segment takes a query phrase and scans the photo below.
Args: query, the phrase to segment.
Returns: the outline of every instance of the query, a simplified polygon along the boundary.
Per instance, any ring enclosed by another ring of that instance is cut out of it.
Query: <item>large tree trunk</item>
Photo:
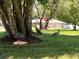
[[[25,10],[24,17],[25,15],[24,23],[26,34],[26,36],[31,36],[32,34],[32,22],[31,17],[32,13],[33,1],[34,0],[27,0],[26,4],[27,4],[25,8],[26,12]]]
[[[0,12],[2,17],[2,21],[5,28],[8,34],[9,35],[13,37],[17,40],[18,39],[24,39],[22,40],[26,39],[27,41],[31,41],[32,43],[33,39],[37,39],[36,40],[38,39],[32,36],[32,22],[31,17],[32,13],[33,1],[35,0],[0,0]],[[32,37],[30,39],[27,37]]]
[[[13,35],[8,24],[6,22],[4,17],[2,15],[2,22],[7,33],[8,34],[12,36],[13,36]]]
[[[8,10],[6,6],[5,1],[0,1],[0,12],[2,19],[2,21],[6,31],[7,31],[8,34],[13,36],[13,35],[9,26],[10,22],[9,19],[9,15],[7,14]]]
[[[16,2],[16,0],[12,0],[13,6],[13,15],[15,22],[17,32],[16,30],[16,32],[21,34],[25,34],[24,22],[23,24],[24,21],[24,18],[22,14],[22,10],[21,6],[22,8],[21,4],[21,0],[17,0]]]

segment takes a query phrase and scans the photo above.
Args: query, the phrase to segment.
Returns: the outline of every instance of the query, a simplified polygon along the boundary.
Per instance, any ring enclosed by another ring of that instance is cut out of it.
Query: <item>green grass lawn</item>
[[[44,33],[43,37],[40,38],[43,40],[43,41],[39,43],[31,44],[23,46],[16,46],[12,44],[13,45],[8,44],[4,43],[6,44],[0,44],[0,59],[79,59],[79,31],[69,31],[71,30],[67,31],[69,30],[64,30],[60,31],[60,35],[57,37],[52,37],[51,34],[57,31],[55,30],[42,30],[43,34]],[[0,36],[5,34],[1,32],[0,31]]]

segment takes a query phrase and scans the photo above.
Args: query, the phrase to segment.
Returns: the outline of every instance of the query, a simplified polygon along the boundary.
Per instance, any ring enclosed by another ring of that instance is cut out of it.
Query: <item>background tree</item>
[[[49,21],[51,18],[54,18],[56,11],[58,1],[56,0],[37,0],[35,4],[36,10],[37,11],[36,15],[38,15],[38,17],[40,20],[40,29],[42,29],[42,19],[47,18],[47,20],[45,24],[44,28],[47,28]]]
[[[44,17],[45,12],[46,12],[48,0],[39,0],[35,1],[39,3],[37,5],[35,2],[35,6],[37,11],[38,18],[40,19],[40,23],[39,26],[40,24],[40,29],[42,29],[42,20]],[[41,10],[37,7],[40,6],[41,6]]]
[[[65,0],[60,0],[59,5],[58,3],[58,7],[57,10],[58,8],[57,13],[57,18],[62,21],[69,23],[71,23],[75,26],[73,26],[74,29],[72,30],[76,30],[76,25],[78,25],[79,21],[79,5],[78,0],[71,0],[63,1]]]
[[[46,12],[47,12],[46,15],[48,16],[46,16],[48,19],[45,25],[45,28],[47,28],[50,20],[53,18],[53,20],[56,16],[56,13],[58,5],[56,4],[58,4],[58,0],[49,0],[49,2]]]

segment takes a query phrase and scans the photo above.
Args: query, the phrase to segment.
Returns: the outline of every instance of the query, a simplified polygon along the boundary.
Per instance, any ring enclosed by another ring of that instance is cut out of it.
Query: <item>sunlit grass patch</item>
[[[69,35],[74,36],[75,35],[79,35],[79,31],[74,31],[70,30],[72,31],[61,31],[60,34],[65,35]]]
[[[75,35],[79,35],[79,30],[75,31],[71,30],[61,30],[60,28],[60,35],[71,35],[71,36]],[[43,33],[52,34],[59,31],[56,29],[57,30],[50,29],[48,30],[42,30]]]

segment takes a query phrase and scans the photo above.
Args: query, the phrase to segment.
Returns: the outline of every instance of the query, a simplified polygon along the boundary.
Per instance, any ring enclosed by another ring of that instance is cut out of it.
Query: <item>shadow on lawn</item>
[[[4,44],[1,44],[0,47],[0,58],[3,59],[47,59],[45,58],[52,59],[79,59],[79,36],[75,36],[61,35],[57,37],[52,37],[48,34],[45,34],[43,38],[42,36],[42,40],[44,40],[40,43],[37,43],[29,45],[23,46],[17,46],[6,44],[8,45]]]

